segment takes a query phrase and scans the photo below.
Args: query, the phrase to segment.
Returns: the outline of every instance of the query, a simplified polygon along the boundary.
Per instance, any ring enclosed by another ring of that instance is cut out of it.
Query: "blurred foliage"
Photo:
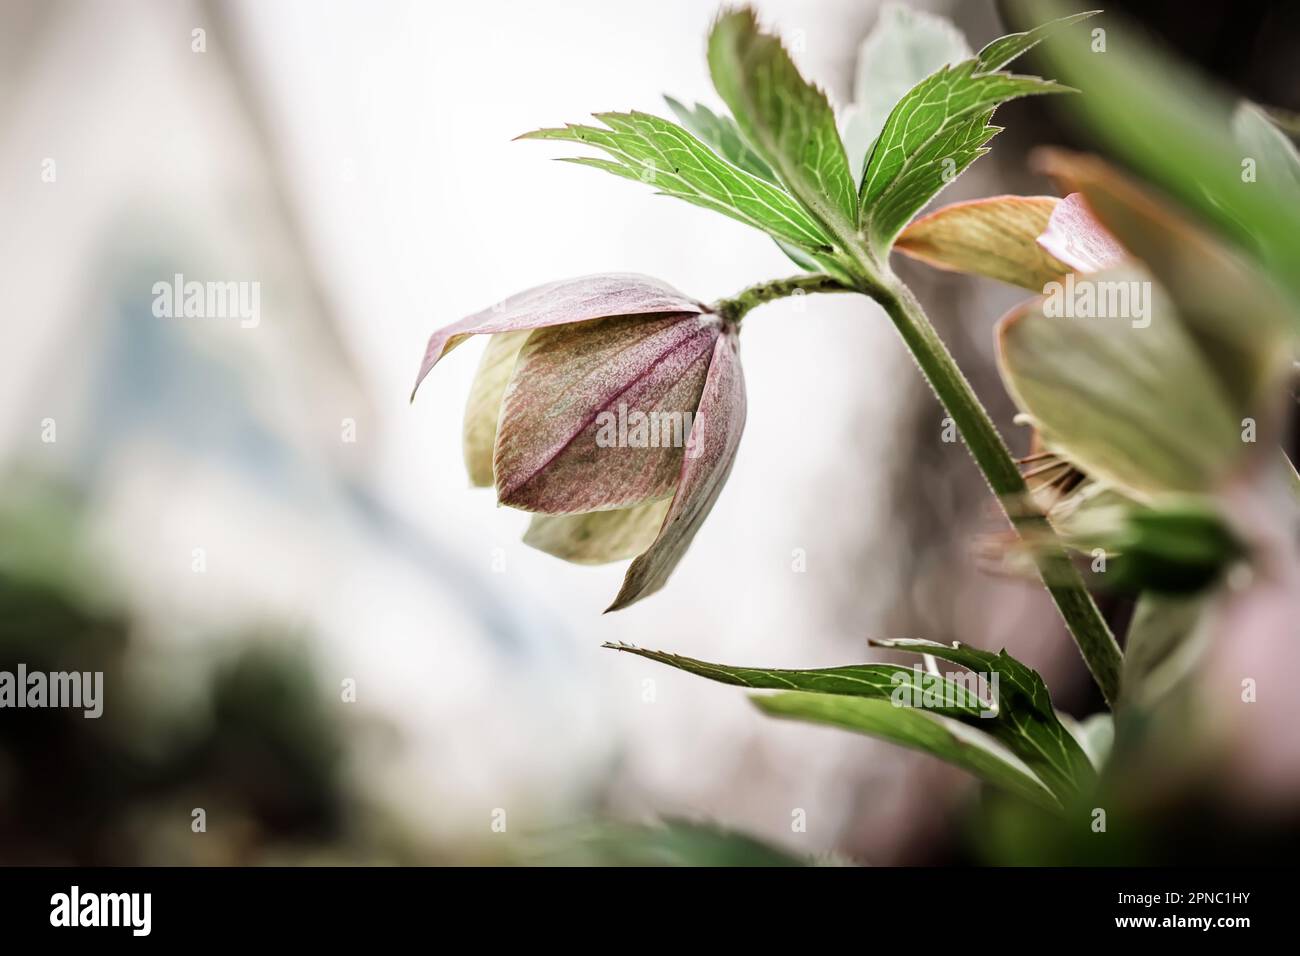
[[[1252,812],[1223,799],[1221,768],[1195,760],[1192,753],[1157,755],[1167,740],[1157,734],[1149,719],[1137,715],[1121,723],[1121,736],[1101,787],[1090,799],[1075,806],[1065,817],[1056,816],[989,790],[965,822],[966,859],[974,863],[1023,866],[1284,866],[1300,849],[1300,813],[1283,814]]]
[[[31,671],[101,671],[104,676],[104,712],[99,719],[86,718],[81,709],[6,709],[0,722],[0,845],[5,863],[120,864],[150,862],[249,862],[257,860],[270,843],[330,843],[344,837],[349,799],[340,772],[343,743],[337,719],[325,705],[301,646],[245,637],[235,640],[228,659],[205,673],[181,715],[167,699],[154,696],[131,671],[132,635],[127,618],[86,609],[60,590],[0,573],[0,669],[14,671],[20,662]],[[207,812],[207,833],[191,833],[191,811],[198,806]]]
[[[633,866],[792,867],[809,865],[806,861],[785,853],[746,835],[704,823],[670,819],[656,825],[607,823],[567,828],[537,841],[531,853],[523,856],[518,862],[568,866]]]
[[[190,649],[144,646],[130,612],[114,600],[110,571],[89,559],[80,544],[78,499],[71,491],[20,476],[9,476],[0,517],[0,670],[103,672],[103,715],[89,719],[77,708],[6,709],[0,712],[0,862],[10,864],[248,863],[329,853],[355,862],[388,854],[384,846],[364,846],[356,827],[365,810],[343,773],[348,735],[315,675],[304,642],[270,630],[218,639],[215,656],[202,644]],[[206,833],[191,830],[193,809],[206,811]]]
[[[519,864],[677,866],[790,866],[802,862],[751,838],[702,824],[673,821],[659,827],[593,823],[563,827],[544,836],[501,844],[487,835],[440,847],[420,841],[403,822],[379,809],[349,763],[365,739],[343,717],[334,691],[317,679],[308,636],[273,627],[199,637],[181,647],[148,641],[108,568],[87,552],[80,499],[75,492],[34,476],[9,474],[0,485],[0,670],[103,672],[103,715],[91,720],[80,708],[0,709],[0,865]],[[206,812],[206,832],[192,831],[194,808]]]
[[[991,792],[967,821],[967,845],[974,860],[1015,865],[1275,864],[1290,858],[1300,843],[1300,794],[1294,790],[1293,753],[1286,750],[1288,709],[1276,699],[1262,704],[1242,694],[1241,677],[1290,692],[1296,621],[1283,616],[1295,605],[1276,592],[1288,582],[1299,525],[1280,484],[1273,443],[1286,432],[1271,420],[1281,408],[1279,370],[1294,358],[1300,307],[1273,294],[1295,289],[1296,222],[1300,220],[1297,153],[1255,108],[1242,104],[1148,42],[1117,18],[1102,18],[1109,45],[1103,56],[1080,44],[1047,43],[1044,51],[1053,68],[1085,92],[1065,107],[1143,179],[1120,178],[1098,159],[1053,155],[1048,170],[1070,190],[1081,190],[1104,225],[1165,284],[1183,324],[1228,398],[1237,402],[1226,420],[1262,421],[1259,447],[1232,441],[1214,460],[1230,462],[1231,488],[1213,492],[1237,508],[1231,531],[1204,502],[1126,511],[1090,521],[1075,543],[1115,545],[1121,556],[1105,575],[1143,593],[1128,635],[1124,695],[1116,712],[1113,743],[1097,788],[1059,818]],[[1161,361],[1150,366],[1166,384],[1137,398],[1122,395],[1138,377],[1105,382],[1100,401],[1112,401],[1118,415],[1147,415],[1146,441],[1175,437],[1169,425],[1199,397]],[[1204,440],[1206,416],[1190,415],[1177,426],[1180,440]],[[1045,1],[1024,3],[1026,23],[1064,8]],[[1098,430],[1098,448],[1113,455],[1115,422]],[[1258,160],[1258,179],[1243,175],[1246,154]],[[1069,361],[1086,369],[1089,353],[1076,347]],[[1246,491],[1257,496],[1258,510],[1239,508]],[[1244,583],[1230,584],[1222,572],[1232,563]],[[1146,455],[1139,447],[1125,458],[1129,465]],[[1226,668],[1210,686],[1211,668]]]

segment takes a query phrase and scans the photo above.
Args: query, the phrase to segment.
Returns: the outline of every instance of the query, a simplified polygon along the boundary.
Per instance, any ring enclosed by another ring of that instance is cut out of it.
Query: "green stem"
[[[713,311],[729,322],[738,322],[752,309],[767,302],[794,295],[816,293],[853,292],[857,290],[828,275],[818,274],[805,274],[752,285],[730,298],[720,300],[712,306]]]
[[[1118,644],[1047,519],[1033,503],[1021,473],[991,419],[912,292],[894,277],[875,279],[884,270],[869,256],[853,264],[862,277],[853,288],[827,275],[803,275],[757,284],[715,304],[712,309],[728,321],[738,321],[755,306],[787,296],[815,292],[859,292],[876,300],[887,312],[921,369],[948,412],[989,485],[1019,536],[1030,544],[1041,576],[1106,701],[1113,706],[1118,698],[1123,657]]]
[[[980,401],[910,290],[897,280],[887,283],[864,283],[862,291],[874,298],[886,310],[930,384],[954,421],[976,462],[1018,534],[1031,543],[1041,577],[1076,642],[1089,669],[1108,703],[1113,706],[1119,695],[1122,655],[1118,644],[1047,519],[1033,503],[1017,465]]]

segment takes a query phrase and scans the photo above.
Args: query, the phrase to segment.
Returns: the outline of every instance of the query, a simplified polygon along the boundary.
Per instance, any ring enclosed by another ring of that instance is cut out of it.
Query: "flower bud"
[[[712,506],[730,470],[745,419],[745,396],[734,327],[706,307],[656,280],[634,274],[608,274],[557,282],[529,290],[433,334],[415,384],[449,351],[470,335],[491,334],[466,409],[464,449],[472,483],[495,486],[499,503],[536,513],[524,541],[549,553],[578,563],[602,563],[636,556],[611,610],[628,605],[662,587]]]

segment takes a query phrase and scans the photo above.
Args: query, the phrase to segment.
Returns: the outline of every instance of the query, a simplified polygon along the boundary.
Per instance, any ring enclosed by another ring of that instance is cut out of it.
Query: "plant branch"
[[[726,321],[738,322],[752,309],[765,303],[789,296],[815,293],[854,292],[858,290],[830,276],[822,274],[805,274],[756,284],[746,288],[732,297],[717,301],[711,308]]]
[[[857,285],[851,286],[827,275],[807,274],[759,283],[711,306],[725,321],[738,322],[754,307],[780,298],[810,293],[859,292],[876,300],[889,315],[921,369],[948,412],[1007,517],[1021,538],[1031,543],[1039,573],[1105,698],[1113,706],[1118,697],[1123,653],[1048,520],[1032,502],[1024,478],[988,414],[911,291],[897,279],[879,280],[880,266],[865,250],[853,250]]]
[[[985,478],[1020,537],[1031,542],[1039,572],[1106,701],[1113,706],[1118,696],[1123,653],[1046,517],[1033,503],[1022,475],[991,419],[910,289],[896,279],[888,282],[864,281],[862,291],[884,307],[926,377],[956,425]]]

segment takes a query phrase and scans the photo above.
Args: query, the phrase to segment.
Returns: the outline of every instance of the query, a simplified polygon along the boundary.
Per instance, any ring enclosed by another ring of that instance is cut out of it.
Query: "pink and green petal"
[[[553,556],[578,564],[601,564],[632,558],[646,550],[655,541],[671,503],[671,498],[666,497],[629,508],[591,512],[575,515],[555,515],[535,514],[523,539],[524,543]]]
[[[676,492],[660,533],[652,546],[633,561],[626,574],[621,590],[607,611],[624,608],[662,588],[688,548],[700,526],[711,510],[727,479],[734,461],[746,418],[746,400],[743,376],[734,333],[729,332],[717,339]]]
[[[535,331],[524,345],[504,397],[494,457],[498,501],[513,508],[550,514],[571,514],[629,506],[671,495],[679,477],[685,442],[659,441],[654,447],[634,447],[608,423],[655,412],[679,416],[683,422],[694,416],[708,371],[709,359],[722,328],[716,319],[693,313],[662,316],[618,316],[580,325],[569,324]]]
[[[1124,248],[1094,216],[1082,194],[1076,192],[1067,196],[1058,203],[1037,242],[1046,251],[1073,270],[1086,273],[1096,272],[1121,264],[1128,256]]]
[[[914,221],[897,237],[894,249],[936,268],[992,278],[1036,291],[1070,270],[1046,251],[1038,241],[1059,201],[1053,197],[1029,197],[1006,195],[950,204]]]
[[[657,279],[633,273],[614,273],[584,276],[537,286],[437,331],[429,339],[412,394],[441,358],[471,335],[535,329],[619,315],[645,315],[659,313],[701,313],[707,311],[705,307]]]
[[[499,416],[504,393],[512,375],[519,351],[531,333],[527,330],[492,334],[484,352],[467,400],[463,430],[463,450],[466,467],[472,486],[489,487],[494,484],[493,469],[493,456]]]
[[[1039,163],[1055,180],[1084,196],[1095,223],[1152,273],[1170,294],[1183,322],[1233,398],[1238,419],[1250,416],[1260,423],[1259,446],[1266,445],[1262,435],[1280,428],[1279,408],[1273,399],[1290,370],[1293,349],[1290,332],[1293,309],[1273,281],[1209,232],[1135,180],[1098,157],[1059,150],[1043,150]]]
[[[1077,281],[1130,289],[1135,296],[1146,290],[1145,319],[1139,323],[1122,317],[1076,318],[1047,313],[1047,298],[1032,299],[1013,310],[998,325],[1000,375],[1016,403],[1040,432],[1045,445],[1092,477],[1145,504],[1167,493],[1205,493],[1215,488],[1242,466],[1252,446],[1241,442],[1237,417],[1212,365],[1188,334],[1168,293],[1132,260],[1123,265]]]

